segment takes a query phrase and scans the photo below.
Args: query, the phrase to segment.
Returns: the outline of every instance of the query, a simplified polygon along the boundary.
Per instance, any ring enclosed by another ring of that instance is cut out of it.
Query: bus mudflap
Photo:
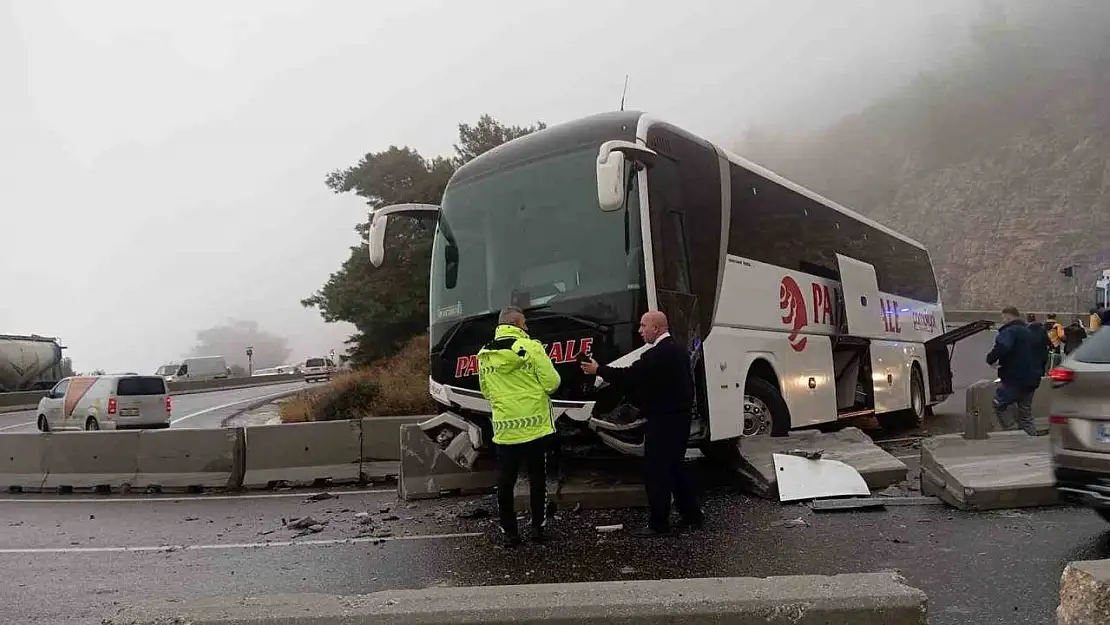
[[[953,394],[951,364],[951,358],[954,345],[958,342],[991,328],[994,324],[988,320],[977,320],[952,329],[925,342],[929,381],[930,394],[933,401],[940,401]]]

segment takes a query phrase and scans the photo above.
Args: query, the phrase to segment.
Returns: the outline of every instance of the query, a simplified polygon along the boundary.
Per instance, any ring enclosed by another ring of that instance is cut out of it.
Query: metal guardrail
[[[220,390],[229,390],[287,383],[304,380],[303,374],[288,374],[246,377],[237,377],[213,380],[167,383],[170,395],[181,395]],[[29,392],[0,393],[0,412],[10,411],[33,408],[46,395],[46,391],[31,391]]]

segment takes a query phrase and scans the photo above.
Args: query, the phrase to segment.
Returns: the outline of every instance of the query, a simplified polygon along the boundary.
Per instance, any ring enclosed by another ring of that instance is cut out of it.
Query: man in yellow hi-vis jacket
[[[559,387],[560,377],[542,345],[528,335],[525,316],[519,308],[511,307],[501,311],[493,340],[482,348],[477,354],[480,390],[492,406],[493,439],[500,465],[497,495],[501,528],[509,545],[519,544],[520,540],[514,505],[514,491],[521,464],[527,462],[530,487],[530,498],[532,537],[539,542],[544,538],[543,529],[546,516],[546,454],[551,436],[555,433],[553,409],[549,396]]]

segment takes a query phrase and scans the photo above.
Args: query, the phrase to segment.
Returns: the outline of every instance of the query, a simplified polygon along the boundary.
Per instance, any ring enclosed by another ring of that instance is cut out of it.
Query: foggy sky
[[[856,109],[948,55],[961,40],[973,3],[964,1],[764,0],[657,2],[404,2],[241,0],[226,2],[0,0],[0,242],[0,334],[45,334],[61,338],[78,370],[150,371],[190,350],[197,331],[233,318],[256,320],[264,330],[289,337],[294,359],[341,350],[351,327],[326,324],[298,302],[321,286],[358,241],[352,226],[366,214],[358,197],[333,195],[322,183],[328,171],[354,164],[363,153],[405,143],[427,155],[450,154],[458,123],[489,113],[506,124],[555,123],[618,107],[625,74],[631,74],[626,107],[649,111],[729,147],[752,124],[811,129]]]

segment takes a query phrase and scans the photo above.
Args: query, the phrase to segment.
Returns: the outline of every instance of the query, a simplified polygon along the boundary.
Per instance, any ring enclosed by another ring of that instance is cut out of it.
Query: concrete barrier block
[[[46,393],[45,391],[31,391],[29,392],[18,392],[0,393],[0,412],[15,411],[32,408],[36,406]]]
[[[475,467],[462,467],[438,445],[418,424],[407,424],[400,427],[400,444],[401,456],[398,483],[399,496],[407,500],[438,497],[447,492],[477,492],[488,491],[496,486],[497,474],[493,467],[484,465],[481,457]],[[468,433],[464,431],[457,436],[468,437]]]
[[[46,475],[42,488],[94,488],[107,487],[116,488],[133,484],[138,472],[138,450],[141,431],[83,431],[79,432],[62,432],[46,434]]]
[[[381,461],[386,460],[399,461],[401,457],[400,448],[400,426],[407,424],[418,424],[434,417],[436,415],[419,415],[415,416],[397,416],[369,417],[362,419],[362,460],[367,461]]]
[[[993,399],[997,385],[994,380],[980,380],[970,385],[966,391],[966,403],[963,438],[971,440],[980,440],[988,438],[989,433],[997,429],[993,406]]]
[[[237,488],[241,473],[236,467],[243,459],[237,452],[239,440],[243,435],[242,428],[222,428],[218,429],[177,429],[140,431],[137,459],[137,474],[133,487],[159,487],[164,490],[199,488]]]
[[[1060,589],[1060,602],[1056,612],[1058,625],[1105,625],[1110,622],[1110,559],[1096,561],[1077,561],[1069,563],[1061,576]]]
[[[38,490],[42,488],[46,475],[46,452],[49,435],[36,433],[13,433],[0,435],[0,488],[8,490]]]
[[[349,597],[311,594],[201,599],[173,603],[165,601],[125,609],[103,621],[109,625],[139,625],[178,622],[200,625],[241,625],[259,623],[313,625],[340,623],[347,625],[428,625],[445,624],[524,625],[535,623],[594,625],[635,624],[642,625],[690,625],[706,623],[728,623],[732,625],[813,625],[835,623],[859,625],[925,625],[927,621],[927,597],[923,591],[912,587],[896,572],[839,575],[754,578],[715,578],[442,588],[386,591]]]
[[[242,486],[249,488],[262,488],[282,482],[292,485],[310,485],[316,482],[351,483],[360,482],[361,420],[333,421],[243,427],[245,453],[244,471]]]
[[[968,440],[957,434],[932,437],[923,441],[921,448],[922,493],[940,498],[954,507],[966,510],[986,510],[1046,506],[1058,503],[1051,461],[1048,436],[1031,437],[1021,431],[995,432],[987,440]]]

